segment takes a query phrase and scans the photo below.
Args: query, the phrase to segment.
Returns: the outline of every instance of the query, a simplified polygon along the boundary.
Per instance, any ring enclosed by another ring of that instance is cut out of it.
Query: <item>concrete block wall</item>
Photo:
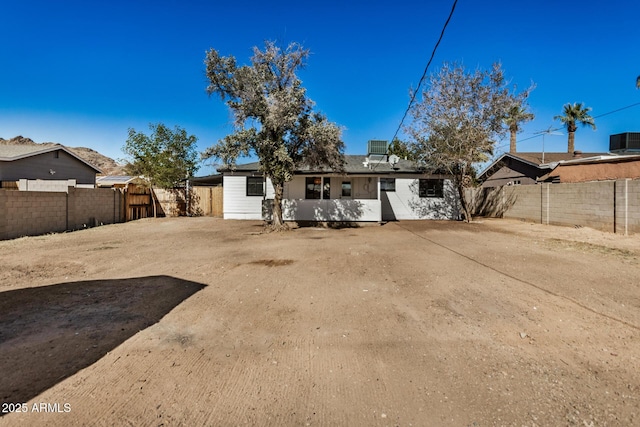
[[[634,180],[628,179],[616,181],[616,233],[629,234],[633,232],[640,232],[640,180]]]
[[[63,192],[47,192],[0,190],[0,240],[78,229],[93,225],[106,224],[124,221],[124,202],[122,193],[109,189],[87,189],[69,188],[69,193]],[[95,217],[95,223],[90,219]]]
[[[604,231],[626,234],[640,233],[640,180],[622,179],[624,180],[579,183],[549,184],[498,187],[490,189],[475,188],[467,191],[468,198],[473,201],[472,206],[474,214],[488,216],[520,219],[547,224],[570,226],[584,226]],[[492,209],[481,209],[488,206]]]
[[[629,215],[628,222],[629,232],[640,232],[640,180],[628,180],[628,211]]]
[[[0,191],[0,239],[10,239],[24,236],[45,234],[51,232],[58,232],[66,230],[66,220],[67,198],[66,193],[44,192],[31,192],[9,191]]]
[[[504,208],[504,212],[503,217],[521,219],[529,221],[540,221],[542,214],[542,195],[540,186],[534,185],[524,185],[522,186],[510,186],[502,187],[503,191],[502,196]]]
[[[529,185],[527,186],[509,186],[466,189],[466,196],[473,214],[477,215],[493,217],[502,217],[522,219],[530,221],[540,221],[541,215],[541,191],[540,186]]]
[[[68,198],[69,202],[68,215],[68,230],[80,229],[105,224],[110,224],[124,221],[124,205],[121,192],[113,189],[107,188],[88,189],[82,188],[69,188]]]
[[[545,223],[557,225],[572,225],[585,226],[603,231],[614,232],[614,222],[615,218],[614,211],[614,181],[603,181],[601,182],[557,184],[544,184],[550,188],[548,201],[549,205],[548,218],[544,214],[543,219]]]

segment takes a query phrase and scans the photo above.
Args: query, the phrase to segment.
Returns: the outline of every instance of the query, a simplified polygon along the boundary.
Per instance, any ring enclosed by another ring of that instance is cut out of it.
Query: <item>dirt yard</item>
[[[513,221],[485,220],[470,224],[454,222],[408,222],[344,229],[299,228],[284,234],[261,234],[261,223],[202,218],[181,218],[137,221],[76,232],[0,242],[0,397],[2,426],[129,425],[133,426],[318,425],[351,426],[428,426],[559,425],[592,426],[640,425],[640,237],[627,237],[580,229],[535,225]]]

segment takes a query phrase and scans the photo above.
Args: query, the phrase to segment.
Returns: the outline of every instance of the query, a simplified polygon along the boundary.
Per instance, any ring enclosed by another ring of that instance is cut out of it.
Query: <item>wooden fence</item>
[[[125,192],[125,221],[130,221],[149,217],[153,216],[153,208],[150,189],[143,186],[133,184],[129,184]]]
[[[223,217],[223,188],[220,186],[213,187],[197,186],[192,188],[190,203],[190,208],[192,215],[201,216]]]
[[[158,216],[204,216],[223,217],[223,194],[222,187],[198,186],[190,188],[188,197],[184,188],[166,190],[158,189],[153,189],[153,198],[149,188],[129,184],[125,194],[125,201],[126,221],[134,220],[153,216],[153,199],[156,201],[156,212]]]

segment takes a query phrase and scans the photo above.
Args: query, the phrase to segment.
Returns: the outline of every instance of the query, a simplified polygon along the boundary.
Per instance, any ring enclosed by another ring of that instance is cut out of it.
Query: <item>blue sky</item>
[[[148,132],[148,124],[161,122],[171,127],[179,125],[198,137],[201,151],[232,131],[229,111],[219,98],[207,96],[203,62],[206,50],[214,48],[224,55],[234,55],[240,63],[248,63],[252,46],[263,46],[266,39],[282,43],[299,42],[312,52],[306,68],[299,75],[318,109],[343,128],[347,154],[365,154],[367,139],[391,139],[407,106],[409,88],[416,86],[454,1],[280,1],[276,2],[156,1],[23,1],[3,4],[0,31],[0,136],[6,139],[19,135],[41,142],[52,141],[71,146],[87,146],[120,160],[129,127]],[[640,90],[635,89],[635,79],[640,73],[640,33],[637,28],[640,5],[634,0],[587,1],[486,1],[460,0],[430,69],[433,73],[446,61],[463,63],[468,69],[487,68],[499,60],[509,79],[520,88],[537,85],[528,102],[536,117],[519,136],[518,151],[541,151],[543,138],[534,133],[561,124],[553,119],[567,102],[585,102],[595,117],[640,102]],[[640,104],[596,119],[597,131],[581,127],[576,134],[576,148],[585,151],[608,151],[609,134],[640,130]],[[566,136],[545,136],[545,151],[566,151]],[[498,145],[498,152],[509,148],[507,139]],[[211,167],[204,167],[199,174],[212,173]]]

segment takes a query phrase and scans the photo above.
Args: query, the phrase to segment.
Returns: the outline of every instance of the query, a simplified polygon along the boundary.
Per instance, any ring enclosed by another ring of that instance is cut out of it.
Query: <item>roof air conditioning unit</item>
[[[627,132],[623,133],[614,135],[610,135],[610,146],[609,150],[612,152],[627,151],[640,151],[640,132]]]
[[[369,140],[368,143],[368,155],[386,155],[388,151],[388,142],[384,140]]]

